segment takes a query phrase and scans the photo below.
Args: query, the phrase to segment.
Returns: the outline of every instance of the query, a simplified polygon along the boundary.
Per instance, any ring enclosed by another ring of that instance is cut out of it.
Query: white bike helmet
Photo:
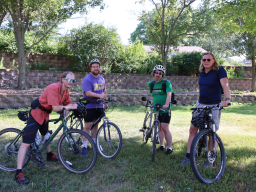
[[[156,70],[163,71],[161,72],[165,73],[165,67],[164,67],[161,65],[156,65],[153,70],[153,72]]]

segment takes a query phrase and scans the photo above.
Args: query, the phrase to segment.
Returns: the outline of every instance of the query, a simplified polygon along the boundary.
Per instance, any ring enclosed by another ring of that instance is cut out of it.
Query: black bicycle
[[[57,147],[59,159],[63,166],[68,170],[74,173],[85,173],[91,170],[95,164],[97,157],[97,153],[96,146],[91,138],[88,134],[81,130],[75,129],[69,129],[66,124],[64,116],[65,112],[65,108],[57,113],[61,116],[57,119],[48,120],[50,122],[54,122],[55,124],[61,121],[61,123],[54,133],[50,137],[43,146],[37,145],[37,142],[32,143],[27,151],[23,164],[23,168],[27,165],[30,159],[35,162],[39,163],[39,166],[44,166],[45,164],[42,159],[42,154],[45,149],[51,142],[63,127],[64,132],[59,139]],[[17,157],[20,146],[22,143],[22,137],[25,128],[21,130],[14,128],[8,128],[0,131],[0,169],[6,171],[16,171],[17,163]],[[82,141],[82,137],[86,138],[90,144],[92,148],[87,152],[88,154],[86,157],[81,155],[83,145]],[[26,124],[28,119],[28,115],[29,111],[19,111],[18,116]]]
[[[142,101],[147,101],[146,105],[145,106],[145,116],[142,129],[141,130],[143,133],[143,140],[146,144],[149,138],[151,138],[151,140],[152,144],[153,142],[152,149],[152,161],[154,161],[155,157],[156,144],[159,144],[159,131],[160,123],[158,119],[159,113],[162,107],[160,104],[152,105],[152,101],[151,100],[147,100],[145,97],[141,97]],[[154,114],[153,110],[154,109],[156,109],[156,111]],[[154,115],[154,120],[152,123],[153,116]],[[169,107],[169,111],[170,113],[170,109]]]
[[[199,131],[194,138],[192,142],[190,151],[191,155],[190,158],[192,169],[198,180],[203,183],[210,184],[215,182],[221,178],[224,173],[225,169],[226,162],[226,158],[224,146],[220,138],[216,132],[215,123],[212,117],[212,110],[219,110],[224,109],[219,105],[215,106],[210,106],[212,107],[207,106],[203,108],[192,108],[193,112],[191,113],[199,113],[194,117],[192,118],[191,122],[194,126],[199,127]]]
[[[116,157],[119,153],[121,149],[122,145],[122,135],[120,130],[118,126],[112,122],[106,117],[105,104],[107,103],[116,102],[115,100],[110,98],[106,99],[99,99],[97,100],[102,100],[103,104],[103,112],[101,116],[95,121],[91,128],[91,131],[95,126],[95,125],[101,121],[102,119],[103,123],[99,128],[96,137],[96,144],[99,154],[105,158],[110,158],[112,159]],[[67,122],[70,126],[71,128],[75,129],[79,129],[83,130],[83,127],[81,118],[77,118],[72,112],[67,118]],[[80,102],[83,102],[83,99],[80,99]],[[88,105],[88,101],[84,103]]]

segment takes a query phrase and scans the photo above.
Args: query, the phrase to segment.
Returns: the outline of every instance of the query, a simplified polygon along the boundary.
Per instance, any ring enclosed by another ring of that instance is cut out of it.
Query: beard
[[[91,72],[94,76],[97,76],[99,73],[99,71],[95,71]]]

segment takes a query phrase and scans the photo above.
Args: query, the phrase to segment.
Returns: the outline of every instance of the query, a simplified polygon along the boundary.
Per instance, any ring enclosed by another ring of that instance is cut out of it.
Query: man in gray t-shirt
[[[92,139],[93,137],[94,142],[96,142],[96,136],[98,129],[98,123],[91,131],[90,129],[94,122],[102,115],[103,111],[103,106],[102,101],[98,101],[98,99],[103,99],[107,97],[105,82],[104,78],[100,75],[99,76],[100,68],[100,61],[96,59],[94,59],[89,63],[90,67],[91,73],[85,77],[82,83],[83,90],[84,96],[88,102],[89,104],[86,105],[87,111],[87,113],[84,119],[85,121],[84,131],[89,134],[91,133]],[[87,140],[84,140],[83,142],[82,155],[85,156],[87,155]],[[108,108],[108,104],[106,104],[104,108]]]

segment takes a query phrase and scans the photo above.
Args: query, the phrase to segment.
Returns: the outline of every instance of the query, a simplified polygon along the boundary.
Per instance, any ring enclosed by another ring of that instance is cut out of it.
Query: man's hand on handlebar
[[[108,103],[105,103],[105,109],[108,109],[109,105],[108,107]]]
[[[103,93],[101,94],[99,94],[99,98],[104,99],[107,97],[107,94]]]
[[[162,108],[164,110],[169,109],[169,105],[163,105]]]
[[[228,101],[222,101],[221,103],[221,107],[227,107],[231,105],[231,104],[230,100],[226,100]]]

